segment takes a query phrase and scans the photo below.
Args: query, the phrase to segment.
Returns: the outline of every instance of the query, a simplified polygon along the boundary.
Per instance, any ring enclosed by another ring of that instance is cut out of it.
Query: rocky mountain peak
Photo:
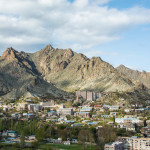
[[[139,83],[142,83],[149,88],[150,88],[150,74],[148,72],[144,71],[141,72],[137,70],[133,70],[122,65],[121,64],[118,68],[117,66],[117,70],[121,72],[127,76],[129,78],[133,80],[131,81],[135,81],[134,82],[138,80],[141,82]]]
[[[10,60],[11,59],[16,58],[16,54],[19,52],[15,50],[11,47],[9,49],[8,47],[4,53],[3,52],[2,58],[6,58]]]
[[[66,52],[65,51],[65,56],[68,58],[70,58],[74,56],[74,53],[71,48],[68,48]]]
[[[143,70],[142,73],[143,74],[147,74],[147,72]]]
[[[48,54],[51,50],[55,50],[54,49],[49,43],[46,47],[41,50],[43,52],[41,53]]]
[[[103,60],[99,57],[93,57],[92,56],[91,61],[94,61],[99,62]]]
[[[125,67],[125,66],[121,64],[121,65],[118,66],[117,69],[127,69],[127,67]]]
[[[0,59],[0,88],[0,92],[6,93],[10,93],[10,96],[15,92],[11,91],[12,88],[17,89],[16,95],[19,96],[26,93],[26,91],[33,93],[39,93],[43,94],[49,92],[57,95],[57,93],[63,93],[59,89],[73,92],[76,90],[92,90],[108,92],[108,91],[113,92],[117,90],[120,91],[126,91],[134,88],[135,84],[130,80],[126,74],[129,74],[130,79],[139,79],[139,81],[144,81],[137,84],[137,88],[144,89],[143,83],[149,85],[150,85],[149,78],[145,74],[143,78],[141,71],[138,73],[134,73],[134,71],[127,69],[124,65],[118,66],[124,69],[116,69],[108,63],[104,61],[99,57],[93,57],[90,59],[83,54],[74,52],[71,48],[65,49],[54,49],[50,44],[41,50],[35,53],[31,53],[19,52],[15,50],[11,47],[5,51]],[[5,82],[7,83],[6,90],[1,89],[1,88]],[[49,83],[53,83],[56,87],[55,87]],[[119,73],[123,71],[125,73]]]

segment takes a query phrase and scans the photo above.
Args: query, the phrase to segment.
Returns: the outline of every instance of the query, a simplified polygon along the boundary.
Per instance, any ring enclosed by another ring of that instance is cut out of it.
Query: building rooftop
[[[88,112],[76,112],[79,113],[90,113]]]

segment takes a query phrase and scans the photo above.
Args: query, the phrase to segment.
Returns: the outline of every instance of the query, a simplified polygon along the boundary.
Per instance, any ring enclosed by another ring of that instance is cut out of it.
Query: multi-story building
[[[133,123],[139,123],[139,119],[135,118],[116,118],[115,121],[117,123],[118,123],[122,124],[120,123],[124,124],[125,122],[128,123],[126,122],[130,123],[128,122]]]
[[[150,127],[148,126],[141,128],[141,133],[146,137],[150,137]]]
[[[103,108],[108,109],[111,111],[118,110],[120,109],[120,106],[118,105],[111,105],[113,106],[109,105],[103,105]]]
[[[100,110],[101,107],[102,109],[101,105],[94,105],[94,109],[96,110]]]
[[[48,117],[55,116],[58,114],[54,111],[49,111],[48,113]]]
[[[19,110],[27,110],[28,108],[28,104],[26,103],[19,103],[16,105],[16,109]]]
[[[142,138],[132,137],[130,138],[126,137],[122,137],[121,139],[123,143],[123,146],[124,150],[150,150],[150,138]]]
[[[76,116],[78,116],[84,118],[90,118],[90,112],[77,112],[73,115]]]
[[[81,107],[83,108],[79,111],[84,112],[90,112],[94,109],[91,107]]]
[[[104,150],[123,150],[123,143],[121,142],[115,142],[111,143],[105,144]]]
[[[43,106],[54,106],[54,100],[51,100],[47,102],[40,102],[40,105]]]
[[[32,119],[36,116],[34,114],[28,113],[23,113],[23,116],[27,119]]]
[[[114,106],[110,106],[109,109],[110,111],[119,110],[120,108],[120,106],[116,105],[112,105]]]
[[[131,123],[132,124],[121,124],[117,126],[120,128],[126,129],[126,131],[131,131],[135,132],[136,130],[136,129],[135,125]]]
[[[87,99],[87,91],[76,91],[76,97],[80,97],[80,95],[83,99]]]
[[[76,97],[81,97],[86,100],[89,101],[95,100],[103,96],[103,94],[99,92],[87,91],[76,91]]]
[[[87,99],[87,91],[81,91],[81,96],[85,99]]]
[[[38,104],[29,104],[28,106],[28,110],[34,112],[39,112],[41,110],[41,106]]]
[[[71,108],[60,108],[56,110],[58,115],[73,115],[73,109]]]
[[[87,91],[87,101],[90,101],[95,100],[94,97],[95,93],[94,95],[94,92]]]

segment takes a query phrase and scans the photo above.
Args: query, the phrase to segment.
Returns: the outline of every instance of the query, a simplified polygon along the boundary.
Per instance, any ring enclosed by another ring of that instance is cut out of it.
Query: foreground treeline
[[[36,135],[37,142],[32,144],[32,146],[38,146],[38,144],[42,142],[46,142],[47,139],[54,138],[52,139],[62,138],[63,141],[66,141],[68,139],[77,139],[79,144],[84,145],[86,150],[86,145],[89,144],[93,145],[95,144],[97,145],[99,149],[103,149],[105,143],[113,142],[119,136],[128,136],[132,135],[132,132],[126,132],[125,130],[121,129],[116,129],[110,126],[106,126],[96,129],[95,127],[86,125],[83,127],[73,127],[72,128],[70,124],[56,124],[52,122],[44,122],[34,119],[35,120],[26,121],[10,119],[11,120],[0,120],[0,131],[8,130],[12,130],[17,132],[20,137],[22,147],[24,146],[25,140],[25,136],[32,135]]]

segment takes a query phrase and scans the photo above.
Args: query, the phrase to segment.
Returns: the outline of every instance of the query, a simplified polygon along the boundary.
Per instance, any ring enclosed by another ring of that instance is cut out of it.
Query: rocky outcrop
[[[15,51],[11,46],[9,49],[8,47],[4,53],[3,53],[2,57],[3,59],[12,60],[17,57],[16,56],[17,51]]]
[[[74,92],[76,90],[91,90],[108,92],[123,91],[129,91],[138,88],[142,90],[146,89],[144,85],[132,81],[133,77],[136,78],[140,76],[139,80],[141,81],[141,79],[148,83],[148,78],[149,74],[145,72],[139,73],[141,72],[135,71],[136,77],[131,76],[133,71],[129,70],[125,71],[122,69],[117,69],[108,63],[104,61],[99,57],[93,57],[90,59],[84,55],[79,53],[74,52],[70,49],[54,49],[51,45],[47,45],[46,47],[39,51],[35,53],[31,53],[19,52],[12,48],[8,48],[3,54],[0,58],[0,96],[4,96],[8,97],[11,96],[18,97],[26,94],[31,95],[50,93],[54,95],[59,96],[66,94],[63,90],[70,92]]]
[[[90,59],[86,57],[86,56],[82,54],[78,54],[74,52],[70,49],[55,49],[50,46],[46,46],[45,48],[34,54],[30,55],[31,60],[35,63],[36,68],[38,68],[38,70],[42,75],[46,81],[53,83],[59,88],[60,88],[67,91],[74,91],[78,89],[100,90],[103,91],[114,91],[118,90],[125,91],[133,87],[134,85],[126,76],[117,71],[114,67],[109,64],[105,62],[99,57],[94,57]],[[43,51],[50,52],[43,55]]]
[[[66,93],[58,89],[51,84],[45,81],[38,70],[37,70],[35,65],[33,61],[31,60],[29,55],[23,52],[19,52],[15,50],[12,48],[8,48],[3,54],[1,58],[0,56],[0,96],[2,96],[4,98],[10,98],[8,97],[14,98],[22,96],[30,93],[30,95],[42,95],[46,93],[50,93],[56,96],[60,96]]]
[[[150,88],[150,73],[145,71],[139,72],[141,71],[135,70],[133,70],[124,66],[125,65],[119,65],[121,66],[117,67],[117,70],[124,74],[129,78],[135,83],[141,83],[142,85],[142,83],[149,88]]]
[[[65,55],[64,53],[65,57],[69,59],[74,56],[74,54],[72,50],[72,49],[69,48],[65,53]]]

